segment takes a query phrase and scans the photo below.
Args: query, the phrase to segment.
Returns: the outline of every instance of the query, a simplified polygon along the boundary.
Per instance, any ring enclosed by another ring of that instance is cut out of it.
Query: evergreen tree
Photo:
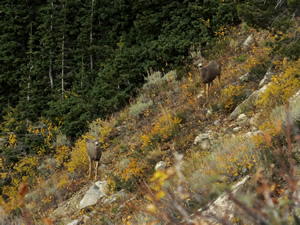
[[[0,91],[0,116],[2,119],[4,109],[10,106],[15,107],[18,102],[19,97],[19,93],[21,89],[19,85],[19,80],[22,76],[22,67],[27,64],[24,60],[27,49],[26,50],[28,39],[28,31],[23,27],[26,27],[31,18],[30,17],[31,13],[25,1],[14,1],[4,0],[0,2],[1,13],[0,11],[0,27],[1,31],[0,38],[0,60],[1,64],[0,69],[0,82],[1,86]]]
[[[241,4],[239,4],[238,11],[241,18],[251,26],[257,28],[261,28],[265,29],[273,27],[281,29],[281,24],[280,26],[281,21],[287,17],[291,19],[298,15],[300,13],[299,8],[299,4],[298,0],[276,0],[262,1],[248,0]]]

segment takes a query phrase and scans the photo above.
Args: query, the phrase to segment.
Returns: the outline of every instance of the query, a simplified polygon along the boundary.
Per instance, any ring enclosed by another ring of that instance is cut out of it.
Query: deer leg
[[[99,161],[95,161],[95,176],[94,180],[97,180],[97,176],[98,168]]]
[[[92,166],[92,161],[90,157],[89,158],[89,176],[88,174],[89,178],[91,178]]]
[[[207,89],[207,98],[209,98],[209,94],[211,87],[211,83],[208,83],[207,86],[208,86]]]

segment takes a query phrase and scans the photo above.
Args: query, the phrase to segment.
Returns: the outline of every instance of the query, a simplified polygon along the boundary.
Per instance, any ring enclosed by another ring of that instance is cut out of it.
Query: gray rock
[[[259,85],[259,87],[261,87],[267,84],[271,81],[272,76],[275,74],[271,69],[272,68],[269,68],[264,77],[260,82]]]
[[[79,208],[82,209],[88,206],[94,205],[95,204],[102,198],[106,196],[107,184],[107,182],[105,181],[98,181],[93,185],[92,185],[88,191],[86,193],[83,198],[80,202]]]
[[[243,128],[239,127],[235,127],[233,130],[234,133],[237,133]]]
[[[245,135],[245,137],[249,138],[253,136],[262,135],[263,135],[263,132],[259,130],[256,131],[251,132],[247,132]]]
[[[202,150],[206,150],[210,148],[211,144],[211,136],[209,132],[208,133],[204,133],[197,136],[194,141],[194,145],[199,145]]]
[[[291,104],[294,103],[299,99],[300,95],[300,89],[298,92],[289,99],[289,101]]]
[[[254,42],[254,38],[252,33],[249,37],[248,35],[248,37],[244,42],[242,45],[242,47],[246,49],[251,47]]]
[[[252,128],[251,126],[251,131],[257,131],[259,129],[255,126],[253,126]]]
[[[247,73],[243,75],[240,77],[239,78],[240,81],[244,82],[248,82],[250,79],[251,74],[248,72]]]
[[[124,200],[125,196],[125,191],[123,190],[120,191],[115,193],[108,197],[103,199],[104,200],[101,200],[104,205],[108,205],[114,202],[118,199],[123,198]]]
[[[200,147],[202,150],[206,150],[210,149],[211,144],[210,140],[205,140],[200,143]]]
[[[162,161],[158,162],[155,166],[155,170],[165,170],[166,166],[166,162]]]
[[[250,125],[254,127],[258,127],[260,125],[259,122],[261,115],[261,113],[258,113],[256,114],[252,117],[250,118],[249,123]]]
[[[210,117],[212,114],[211,110],[207,109],[206,117]]]
[[[208,224],[219,224],[219,222],[208,218],[224,218],[226,217],[230,222],[234,216],[235,209],[235,205],[233,201],[230,198],[227,193],[225,193],[219,197],[214,201],[209,204],[205,207],[198,210],[199,214],[197,216],[203,217],[201,218],[204,222],[208,222]],[[250,178],[249,174],[243,178],[243,179],[232,186],[232,194],[235,195],[244,187],[245,187],[246,183]]]
[[[265,86],[260,89],[253,92],[249,97],[236,107],[234,111],[229,115],[229,119],[233,120],[237,118],[240,114],[245,112],[248,111],[253,108],[260,95],[261,94],[266,90],[267,86]]]
[[[203,90],[197,95],[197,99],[204,97],[204,91]]]
[[[220,123],[220,119],[216,119],[218,120],[214,121],[214,125],[217,126],[218,126],[222,123]]]
[[[236,121],[239,126],[240,124],[240,126],[244,124],[248,121],[248,117],[243,113],[244,114],[240,114],[238,117]]]
[[[247,89],[243,89],[245,90],[243,91],[246,99],[247,98],[253,93],[253,90],[246,88]]]

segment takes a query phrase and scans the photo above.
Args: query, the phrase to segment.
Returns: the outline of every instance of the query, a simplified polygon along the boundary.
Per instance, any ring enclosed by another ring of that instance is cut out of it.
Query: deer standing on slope
[[[200,69],[200,73],[204,87],[204,93],[206,97],[207,98],[208,98],[208,94],[211,87],[215,78],[218,77],[219,81],[219,85],[220,83],[221,69],[221,65],[218,61],[214,60],[213,60],[209,62],[209,64],[205,67],[203,67],[202,63],[199,63],[198,65]]]
[[[94,178],[96,181],[97,177],[98,167],[102,152],[102,149],[98,140],[98,139],[93,140],[87,139],[86,140],[86,146],[89,159],[89,178],[91,178],[92,173],[92,169],[94,162],[95,164],[94,168],[95,170],[95,178]]]

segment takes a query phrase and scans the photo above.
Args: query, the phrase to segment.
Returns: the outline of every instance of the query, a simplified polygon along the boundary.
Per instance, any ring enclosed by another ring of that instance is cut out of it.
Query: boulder
[[[102,198],[106,196],[107,188],[107,182],[105,181],[98,181],[92,185],[86,193],[83,198],[80,202],[79,208],[82,209],[95,204]]]
[[[202,219],[210,224],[219,224],[219,221],[216,221],[215,218],[221,218],[225,217],[229,219],[230,220],[232,220],[234,215],[235,210],[233,201],[232,201],[227,193],[225,193],[219,197],[214,201],[209,204],[205,207],[198,210],[199,214],[197,215],[201,215]],[[241,181],[232,186],[232,192],[231,192],[234,196],[245,187],[246,182],[250,179],[250,175],[246,175]]]
[[[251,48],[253,43],[255,43],[255,40],[253,34],[252,34],[250,35],[249,35],[242,45],[242,48],[245,49],[250,49]]]
[[[264,77],[260,82],[259,85],[259,87],[261,87],[267,84],[271,81],[271,79],[274,74],[274,72],[270,69],[272,68],[269,68]]]
[[[107,197],[106,197],[100,201],[105,205],[108,205],[114,202],[118,199],[124,199],[126,194],[124,190],[123,189],[117,192],[112,194],[111,196]]]
[[[248,71],[247,73],[243,75],[240,77],[239,78],[240,81],[244,82],[248,82],[250,79],[251,75]]]
[[[244,114],[240,114],[238,117],[236,121],[239,126],[240,124],[240,126],[244,124],[248,121],[248,117],[243,113]]]
[[[233,128],[233,133],[238,133],[242,128],[238,126],[238,127]]]
[[[245,137],[249,138],[253,136],[262,135],[263,135],[263,132],[259,130],[255,131],[252,132],[250,131],[245,134]]]
[[[259,122],[261,115],[261,113],[258,113],[256,114],[252,117],[250,118],[249,123],[252,127],[258,127],[260,125]]]
[[[200,147],[202,150],[206,150],[210,148],[211,144],[211,135],[208,133],[204,133],[199,135],[195,138],[194,143],[194,145],[200,145]]]
[[[235,119],[241,114],[247,111],[248,111],[253,108],[260,95],[261,94],[266,90],[267,86],[265,86],[260,89],[253,92],[249,97],[236,107],[234,111],[229,115],[229,119],[233,120]]]
[[[166,166],[166,162],[162,161],[161,161],[157,163],[155,167],[155,170],[165,170]]]

